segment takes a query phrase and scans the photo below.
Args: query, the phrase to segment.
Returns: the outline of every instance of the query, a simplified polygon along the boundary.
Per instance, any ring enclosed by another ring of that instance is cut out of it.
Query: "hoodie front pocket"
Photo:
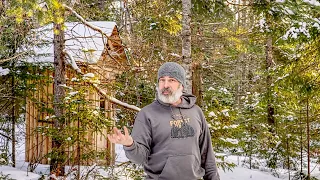
[[[205,174],[203,173],[199,173],[202,172],[199,163],[199,162],[194,155],[180,155],[178,156],[172,156],[168,157],[167,161],[160,175],[159,176],[159,180],[174,180],[178,179],[189,180],[195,180],[200,178]]]

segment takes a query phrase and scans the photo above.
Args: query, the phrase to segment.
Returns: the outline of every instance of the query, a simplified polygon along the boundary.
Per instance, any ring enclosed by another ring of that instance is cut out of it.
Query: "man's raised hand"
[[[113,134],[108,134],[107,136],[110,142],[118,144],[121,144],[125,146],[131,146],[133,144],[133,140],[131,136],[129,134],[128,130],[124,125],[123,129],[124,127],[124,134],[122,134],[120,130],[115,127],[113,129]]]

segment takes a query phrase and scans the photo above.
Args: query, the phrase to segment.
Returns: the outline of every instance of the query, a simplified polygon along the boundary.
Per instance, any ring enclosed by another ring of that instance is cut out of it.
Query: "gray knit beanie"
[[[184,86],[182,87],[186,87],[185,81],[186,77],[185,78],[186,74],[185,71],[183,67],[177,63],[173,62],[166,62],[159,68],[158,73],[158,80],[159,82],[159,78],[165,76],[169,76],[176,79],[178,81]]]

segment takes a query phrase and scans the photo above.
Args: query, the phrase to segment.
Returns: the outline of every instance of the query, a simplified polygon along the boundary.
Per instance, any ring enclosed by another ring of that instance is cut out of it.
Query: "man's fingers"
[[[107,136],[110,142],[111,140],[112,143],[116,143],[116,141],[114,137],[112,136],[114,135],[110,135],[108,134]]]
[[[122,133],[121,132],[118,128],[114,127],[113,129],[113,133],[112,134],[108,134],[107,136],[110,142],[111,141],[113,143],[122,144],[127,143],[128,140],[130,135],[129,134],[128,128],[125,126],[123,127],[124,131],[124,134]]]
[[[114,131],[116,135],[122,137],[120,136],[124,136],[123,135],[120,130],[115,127],[114,126]]]
[[[118,135],[118,131],[119,131],[115,126],[113,129],[114,134]]]
[[[127,136],[128,138],[129,134],[128,130],[126,126],[123,126],[124,130],[124,134],[126,138]]]
[[[119,143],[120,140],[121,142],[121,137],[116,135],[117,134],[111,134],[113,135],[108,134],[107,136],[109,140],[113,143]]]

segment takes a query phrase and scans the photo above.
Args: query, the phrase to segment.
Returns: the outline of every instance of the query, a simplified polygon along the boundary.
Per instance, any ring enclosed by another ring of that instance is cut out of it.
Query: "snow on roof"
[[[94,30],[79,22],[65,22],[65,50],[72,56],[75,61],[78,61],[92,63],[97,63],[98,60],[104,48],[104,44],[107,40],[107,38],[102,36],[99,32]],[[27,62],[41,62],[45,63],[50,62],[51,64],[54,60],[54,48],[53,39],[54,35],[53,30],[53,24],[49,24],[36,30],[34,34],[35,39],[37,42],[30,48],[35,52],[35,56],[27,59]],[[113,30],[116,25],[116,22],[100,21],[93,22],[88,22],[97,27],[101,28],[102,31],[109,36],[111,35]]]

